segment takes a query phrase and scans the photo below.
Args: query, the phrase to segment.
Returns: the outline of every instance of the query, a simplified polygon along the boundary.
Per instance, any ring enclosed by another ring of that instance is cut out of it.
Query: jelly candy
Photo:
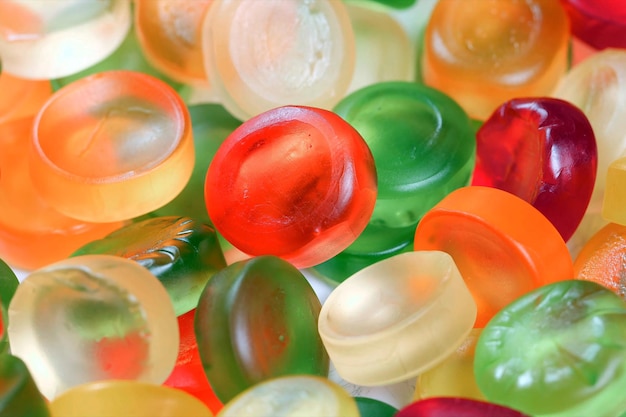
[[[163,286],[149,271],[134,261],[111,255],[84,255],[63,260],[39,269],[28,275],[18,287],[9,306],[9,322],[8,333],[12,352],[26,363],[43,395],[50,400],[69,388],[87,382],[108,379],[130,379],[162,384],[175,365],[179,342],[177,323],[172,304]]]
[[[213,274],[227,266],[214,228],[187,217],[163,216],[132,223],[115,231],[101,239],[93,241],[76,250],[71,256],[79,256],[93,254],[105,254],[121,256],[139,263],[157,277],[169,294],[177,316],[194,309],[207,282]]]
[[[271,379],[252,386],[233,399],[218,413],[217,417],[295,417],[299,416],[316,417],[338,416],[345,417],[361,417],[355,400],[340,386],[325,378],[307,375],[293,375]]]
[[[567,15],[559,2],[552,0],[484,0],[476,1],[454,0],[439,0],[433,10],[425,32],[422,62],[422,74],[424,83],[453,97],[473,118],[484,120],[502,103],[513,98],[528,96],[541,96],[550,94],[567,70],[567,55],[570,33]]]
[[[365,397],[354,397],[357,406],[361,417],[392,417],[396,414],[398,410],[390,405],[382,401],[371,398]]]
[[[1,355],[9,351],[9,346],[7,330],[8,318],[8,309],[11,301],[19,284],[19,280],[13,271],[4,261],[0,259],[0,328],[1,332],[0,337],[0,355]]]
[[[414,250],[441,250],[451,255],[479,307],[475,327],[483,327],[495,313],[518,297],[544,284],[573,278],[572,259],[565,243],[556,229],[544,215],[526,201],[506,191],[491,187],[469,186],[452,191],[424,216],[416,228]]]
[[[626,398],[623,391],[626,384],[626,302],[608,289],[594,282],[579,280],[567,280],[546,285],[518,298],[498,313],[483,329],[476,346],[474,367],[478,386],[488,400],[512,407],[534,416],[618,416],[626,410]]]
[[[434,397],[421,400],[411,403],[399,410],[394,417],[528,417],[527,415],[508,407],[497,404],[484,401],[467,398],[451,397]]]
[[[187,108],[176,92],[162,81],[139,72],[120,70],[99,73],[76,81],[57,91],[40,111],[35,123],[33,144],[30,154],[30,170],[33,184],[40,195],[49,205],[67,216],[85,221],[101,222],[127,220],[147,213],[172,200],[175,195],[182,190],[189,179],[193,168],[194,154],[191,125]]]
[[[114,416],[137,417],[171,417],[175,416],[204,417],[213,417],[213,413],[201,402],[191,395],[179,390],[146,382],[134,381],[107,380],[87,383],[71,388],[50,402],[50,409],[53,416],[74,417],[91,417]]]
[[[251,117],[278,107],[289,105],[300,105],[330,109],[348,89],[353,75],[355,63],[355,39],[344,1],[320,0],[313,2],[306,0],[213,0],[202,27],[205,64],[208,78],[226,109],[236,117],[245,121]]]
[[[419,84],[406,82],[385,82],[363,88],[345,97],[335,106],[334,111],[346,120],[361,134],[371,150],[375,161],[378,178],[378,193],[375,208],[366,228],[345,251],[354,254],[369,254],[383,252],[412,241],[416,225],[424,214],[452,190],[469,184],[475,160],[476,141],[466,113],[452,99],[436,90]]]
[[[205,186],[205,198],[209,215],[218,232],[236,248],[249,255],[277,255],[299,268],[314,266],[329,259],[349,246],[364,229],[371,215],[376,200],[377,188],[376,170],[370,150],[361,136],[350,124],[333,112],[312,107],[288,106],[273,109],[246,121],[223,142],[214,157],[207,172]]]
[[[359,271],[338,285],[329,295],[321,309],[318,326],[320,335],[333,364],[340,376],[349,382],[364,386],[384,385],[409,379],[434,366],[450,354],[460,345],[472,328],[476,315],[476,304],[450,255],[439,251],[416,251],[397,255],[374,264]]]
[[[0,354],[0,415],[14,417],[49,417],[51,414],[45,399],[39,391],[25,363],[18,357],[5,353]]]
[[[571,24],[571,31],[573,35],[582,40],[596,49],[613,48],[626,48],[626,5],[620,0],[560,0],[569,17]]]
[[[2,93],[0,96],[0,124],[13,120],[35,115],[52,94],[52,89],[50,81],[46,80],[39,81],[35,80],[29,80],[15,77],[0,68],[0,90]]]
[[[626,177],[626,157],[621,157],[616,159],[609,165],[606,178],[606,186],[603,200],[601,213],[603,218],[607,221],[623,225],[626,225],[626,211],[625,207],[626,197],[626,189],[624,185],[624,180]]]
[[[208,379],[217,397],[225,403],[254,384],[282,375],[303,374],[326,376],[328,372],[329,359],[317,331],[317,321],[321,305],[315,293],[301,272],[289,263],[275,256],[261,256],[233,263],[215,274],[207,284],[198,304],[195,320],[195,331],[199,352]]]
[[[593,130],[585,114],[575,106],[566,101],[548,97],[515,98],[501,105],[484,123],[477,132],[477,155],[472,184],[496,187],[512,193],[530,203],[548,218],[566,241],[571,237],[584,216],[591,198],[597,170],[597,148]]]

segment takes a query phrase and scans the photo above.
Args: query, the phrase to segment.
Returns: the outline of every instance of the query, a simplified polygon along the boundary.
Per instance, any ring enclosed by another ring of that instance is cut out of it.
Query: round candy
[[[597,148],[593,130],[585,114],[567,101],[546,97],[514,98],[503,104],[485,121],[476,134],[477,155],[472,184],[495,187],[512,193],[530,203],[548,218],[566,241],[571,237],[584,216],[592,194],[597,168]]]
[[[626,48],[626,4],[620,0],[561,0],[561,3],[566,11],[571,22],[571,32],[578,38],[597,49],[612,48]]]
[[[361,417],[392,417],[396,414],[398,410],[392,406],[382,401],[371,398],[365,397],[353,397],[359,410]]]
[[[484,120],[503,102],[516,97],[548,95],[567,71],[567,55],[570,35],[567,15],[559,2],[554,0],[486,0],[474,1],[440,0],[435,6],[426,29],[422,62],[423,79],[426,84],[450,95],[474,118]]]
[[[20,358],[4,352],[0,356],[0,415],[4,416],[19,417],[50,417],[50,412],[46,400],[41,394],[26,365]]]
[[[239,119],[244,120],[273,108],[293,104],[330,109],[347,91],[353,76],[355,57],[355,40],[346,6],[343,1],[329,0],[262,0],[214,0],[202,27],[205,62],[207,76],[227,110]]]
[[[273,256],[261,256],[233,263],[213,276],[207,284],[198,304],[195,319],[195,331],[200,355],[208,380],[219,399],[225,403],[254,384],[282,375],[303,374],[327,376],[329,368],[329,359],[317,331],[317,320],[321,306],[315,292],[301,272],[286,261]]]
[[[207,84],[207,76],[204,66],[202,46],[202,21],[214,0],[134,0],[134,29],[140,42],[141,50],[153,65],[175,80],[186,83]]]
[[[488,400],[515,408],[534,416],[564,417],[569,416],[619,416],[626,408],[624,389],[626,385],[626,301],[597,283],[580,280],[569,280],[543,286],[519,298],[507,306],[492,319],[482,331],[475,350],[475,373],[478,386]]]
[[[184,102],[172,88],[160,80],[138,72],[121,70],[100,73],[73,82],[55,93],[39,113],[35,122],[33,139],[30,154],[30,171],[34,186],[45,201],[58,211],[70,217],[87,221],[101,222],[125,220],[145,214],[172,200],[185,186],[193,171],[194,151],[190,118]]]
[[[354,241],[365,227],[372,213],[376,199],[377,185],[376,171],[372,155],[365,141],[350,124],[333,112],[312,107],[288,106],[273,109],[246,121],[222,143],[208,169],[205,184],[205,198],[209,215],[218,232],[236,248],[250,255],[272,255],[279,256],[300,268],[317,265],[338,254]]]
[[[334,111],[342,117],[360,133],[371,150],[375,161],[378,178],[378,194],[374,211],[365,230],[345,251],[354,254],[373,254],[387,251],[412,241],[416,225],[424,214],[452,190],[469,184],[475,160],[476,141],[468,116],[460,106],[449,97],[429,87],[411,82],[387,82],[372,85],[350,94],[335,106]]]
[[[319,333],[334,366],[341,377],[351,383],[368,386],[385,385],[409,379],[436,365],[457,349],[472,328],[476,315],[476,305],[452,258],[446,253],[438,251],[417,251],[397,255],[374,264],[359,271],[338,285],[329,295],[322,307],[318,323]]]
[[[52,264],[31,273],[20,284],[10,304],[8,333],[12,352],[26,363],[42,393],[50,400],[71,387],[84,383],[107,379],[123,379],[144,381],[162,384],[173,369],[177,356],[179,340],[176,318],[169,296],[160,282],[146,269],[134,261],[111,255],[86,255],[71,258]]]
[[[2,59],[2,70],[22,78],[47,80],[66,76],[80,71],[106,58],[120,45],[129,30],[131,23],[131,0],[66,0],[62,1],[36,0],[2,0],[0,4],[0,55]]]
[[[624,269],[624,259],[626,259],[626,225],[613,223],[609,223],[592,236],[582,248],[576,257],[574,263],[574,278],[596,282],[611,290],[626,300],[626,275]]]
[[[0,164],[2,171],[0,178],[0,257],[13,266],[30,270],[35,269],[66,258],[79,247],[93,240],[98,239],[122,226],[123,222],[93,223],[74,219],[60,213],[49,206],[37,193],[31,179],[29,169],[30,162],[25,152],[28,146],[27,142],[31,135],[34,120],[32,116],[0,123]]]
[[[183,391],[168,387],[137,381],[108,380],[86,383],[72,388],[50,402],[50,409],[53,416],[74,417],[91,417],[114,416],[137,417],[169,417],[178,416],[201,417],[213,417],[213,413],[199,400]]]
[[[227,266],[214,229],[208,225],[187,217],[163,216],[135,222],[119,229],[100,239],[92,241],[76,250],[71,256],[78,256],[92,254],[107,254],[125,257],[139,263],[159,279],[169,294],[177,316],[185,313],[195,308],[207,282],[215,273]]]
[[[572,260],[566,245],[557,230],[544,215],[526,201],[506,191],[491,187],[471,186],[457,189],[448,195],[424,216],[416,228],[414,250],[439,250],[449,253],[453,258],[478,305],[478,316],[474,327],[483,327],[496,312],[518,297],[544,284],[573,278]]]
[[[484,401],[467,398],[451,397],[435,397],[414,402],[399,410],[393,417],[528,417],[526,414],[505,406]]]
[[[295,417],[299,416],[318,417],[338,416],[345,417],[361,417],[355,401],[341,386],[325,378],[312,376],[298,376],[294,375],[271,379],[255,385],[243,392],[232,400],[218,413],[217,417]]]

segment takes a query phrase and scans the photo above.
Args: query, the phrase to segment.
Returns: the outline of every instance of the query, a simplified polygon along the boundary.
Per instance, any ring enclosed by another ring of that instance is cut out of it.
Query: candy
[[[200,298],[195,316],[195,330],[199,353],[208,379],[217,397],[225,403],[252,386],[266,380],[284,375],[305,374],[324,376],[328,375],[329,359],[317,331],[317,320],[320,309],[320,303],[313,290],[301,272],[284,260],[273,256],[261,256],[237,262],[221,270],[209,280]]]
[[[263,0],[214,0],[202,27],[205,64],[207,75],[220,100],[229,112],[239,119],[244,120],[277,107],[294,104],[330,109],[348,89],[353,75],[355,63],[355,42],[349,16],[343,1],[329,0]]]
[[[403,82],[385,82],[366,87],[346,96],[333,110],[351,124],[363,137],[373,154],[378,178],[378,193],[375,207],[366,228],[345,251],[354,254],[369,254],[387,251],[412,241],[416,225],[424,214],[452,190],[469,184],[474,163],[476,144],[473,131],[466,113],[452,99],[436,90],[415,83]]]
[[[34,116],[41,107],[48,99],[52,93],[52,88],[50,82],[46,80],[41,81],[29,80],[15,77],[5,71],[2,71],[0,66],[0,90],[2,93],[0,96],[0,124],[23,117]]]
[[[47,0],[3,0],[0,4],[0,53],[3,71],[22,78],[47,80],[66,76],[84,69],[103,59],[115,50],[123,40],[131,25],[131,7],[130,0],[71,0],[51,2]]]
[[[524,414],[516,410],[500,405],[483,401],[466,398],[446,397],[439,397],[416,401],[402,408],[394,417],[529,417]]]
[[[347,381],[361,385],[385,385],[411,378],[439,363],[460,345],[472,328],[476,315],[476,305],[450,255],[437,251],[415,251],[394,256],[362,269],[344,281],[332,291],[322,306],[318,324],[319,334],[338,373]]]
[[[597,148],[593,130],[585,114],[569,102],[547,97],[531,97],[510,100],[500,106],[485,122],[477,132],[477,157],[471,185],[482,185],[496,187],[512,193],[530,203],[548,218],[567,242],[581,221],[591,198],[597,170]]]
[[[4,352],[0,357],[0,415],[15,417],[49,417],[50,413],[45,399],[41,394],[26,365],[20,358]]]
[[[625,208],[626,198],[626,190],[624,186],[624,181],[626,178],[626,157],[622,157],[615,160],[609,165],[606,178],[606,187],[603,201],[601,214],[604,219],[610,222],[626,225],[626,212]]]
[[[182,100],[171,87],[156,78],[133,71],[111,71],[97,74],[77,81],[56,92],[40,111],[35,122],[33,140],[30,152],[30,170],[33,184],[40,195],[51,206],[67,216],[86,221],[102,222],[125,220],[145,214],[168,202],[183,189],[192,172],[194,154],[191,125],[188,112]]]
[[[534,416],[620,416],[626,409],[626,397],[622,394],[626,381],[626,301],[597,283],[580,280],[568,280],[543,286],[515,300],[495,316],[482,331],[475,350],[475,375],[480,390],[489,400],[518,409]]]
[[[312,376],[295,376],[295,375],[271,379],[253,386],[236,397],[221,410],[216,417],[273,417],[277,416],[292,417],[302,416],[313,417],[340,416],[345,417],[361,417],[355,401],[338,385],[324,378]]]
[[[482,327],[503,307],[518,297],[544,284],[573,278],[572,260],[563,239],[548,219],[529,203],[510,193],[496,188],[480,186],[468,186],[452,191],[424,216],[416,228],[414,250],[441,250],[451,255],[479,307],[475,327]]]
[[[176,318],[168,294],[158,280],[146,269],[134,261],[111,255],[86,255],[63,260],[32,272],[19,285],[9,305],[9,321],[8,334],[12,352],[26,363],[42,394],[50,400],[70,388],[86,382],[110,379],[130,379],[160,384],[167,378],[175,363],[179,344]]]
[[[168,293],[177,316],[192,310],[197,306],[200,295],[209,279],[218,271],[227,266],[214,228],[187,217],[163,216],[162,217],[150,218],[130,224],[117,230],[101,239],[95,240],[77,249],[71,256],[78,256],[94,254],[106,254],[120,256],[137,262],[157,277]]]
[[[178,416],[213,417],[213,413],[196,398],[182,391],[167,387],[138,381],[125,381],[109,380],[88,383],[73,387],[52,401],[49,406],[53,416],[78,417],[124,416],[129,417],[167,417]]]
[[[557,0],[487,0],[475,1],[453,0],[439,0],[433,10],[426,29],[422,62],[423,79],[426,84],[450,95],[474,118],[484,120],[503,102],[516,97],[548,95],[567,71],[567,55],[569,35],[569,23],[565,12]]]
[[[8,308],[15,292],[19,284],[18,278],[10,267],[5,262],[0,259],[0,317],[1,321],[0,326],[1,331],[0,338],[0,355],[9,352],[9,344],[7,331],[8,319]]]
[[[296,106],[287,106],[271,110],[246,121],[225,140],[216,153],[206,175],[205,196],[208,213],[217,231],[236,248],[250,255],[277,255],[300,268],[313,266],[327,260],[343,250],[356,239],[366,226],[375,204],[377,191],[376,171],[371,153],[365,141],[351,125],[334,113],[322,109]]]
[[[372,398],[364,397],[355,397],[354,399],[358,408],[361,417],[392,417],[396,414],[398,410],[390,405],[386,403]]]
[[[569,17],[571,24],[571,31],[573,35],[595,48],[600,49],[615,47],[616,48],[626,48],[626,8],[623,2],[619,0],[560,0]]]

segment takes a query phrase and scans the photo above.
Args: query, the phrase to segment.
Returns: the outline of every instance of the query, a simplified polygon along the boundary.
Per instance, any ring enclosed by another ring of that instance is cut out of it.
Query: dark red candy
[[[398,411],[393,417],[528,417],[527,415],[511,408],[487,402],[467,398],[445,397],[432,397],[425,399],[419,400],[408,405]]]

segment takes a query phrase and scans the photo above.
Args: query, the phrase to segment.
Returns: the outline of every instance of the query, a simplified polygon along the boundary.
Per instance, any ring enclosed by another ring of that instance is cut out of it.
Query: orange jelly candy
[[[473,118],[484,120],[502,103],[515,97],[548,95],[567,69],[567,54],[570,36],[567,15],[557,0],[483,0],[477,1],[455,0],[439,0],[435,6],[425,32],[422,62],[424,83],[453,97]]]
[[[452,256],[478,305],[478,315],[474,327],[482,327],[502,308],[520,296],[540,286],[557,281],[574,278],[573,263],[566,244],[557,230],[545,216],[530,204],[515,195],[499,189],[480,186],[468,186],[453,191],[425,214],[416,228],[414,250],[440,250],[448,253]]]
[[[35,115],[52,94],[52,88],[50,81],[40,81],[23,79],[13,76],[6,72],[0,72],[0,124],[18,118]]]
[[[107,222],[131,219],[152,211],[171,201],[184,187],[190,178],[194,164],[194,147],[189,113],[182,99],[169,85],[149,75],[132,71],[108,71],[78,80],[57,91],[44,106],[36,118],[30,156],[30,171],[34,186],[48,204],[67,216],[90,222]]]

